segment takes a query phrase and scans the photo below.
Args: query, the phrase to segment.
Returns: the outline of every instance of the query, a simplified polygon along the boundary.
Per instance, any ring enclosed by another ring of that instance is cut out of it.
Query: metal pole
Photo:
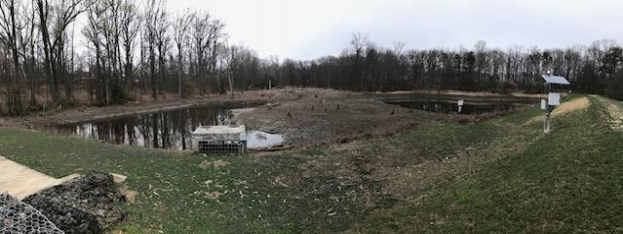
[[[545,116],[544,123],[543,127],[544,133],[548,133],[547,128],[547,124],[549,116],[550,115],[546,112]]]
[[[549,97],[547,101],[547,106],[546,117],[545,122],[544,131],[546,134],[551,132],[551,113],[553,109],[553,106],[550,106],[549,103],[550,102]],[[552,92],[553,88],[552,84],[547,85],[547,86],[550,93]]]
[[[546,116],[544,130],[545,133],[550,133],[551,131],[551,123],[552,117],[551,115],[553,108],[550,107],[552,106],[548,106],[547,113],[546,111]]]

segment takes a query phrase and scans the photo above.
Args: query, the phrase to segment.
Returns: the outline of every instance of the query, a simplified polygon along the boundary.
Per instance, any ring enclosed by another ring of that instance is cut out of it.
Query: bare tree
[[[354,33],[351,41],[351,45],[353,49],[355,54],[355,58],[354,65],[355,75],[354,79],[358,80],[360,84],[359,90],[363,90],[364,82],[364,77],[361,71],[362,70],[362,66],[363,54],[365,46],[369,43],[368,40],[368,36],[364,34],[360,33]]]
[[[37,82],[39,76],[36,72],[37,69],[35,52],[37,48],[36,43],[38,38],[37,31],[37,25],[35,20],[36,12],[32,2],[29,2],[24,5],[21,12],[23,12],[22,17],[23,26],[22,31],[24,32],[19,35],[19,39],[21,46],[21,53],[23,57],[23,63],[24,74],[29,82],[30,96],[30,109],[37,109],[37,98],[36,94],[39,86]]]
[[[112,103],[123,103],[126,99],[128,83],[132,80],[133,54],[133,44],[139,28],[136,6],[130,0],[107,0],[97,2],[89,7],[89,25],[83,30],[83,34],[88,38],[95,52],[97,76],[98,102],[102,105],[108,105]]]
[[[156,80],[157,82],[156,71],[156,48],[159,42],[159,33],[161,30],[159,23],[166,14],[164,7],[165,3],[164,0],[149,0],[147,3],[148,5],[144,14],[145,18],[145,26],[144,30],[143,39],[147,41],[147,45],[149,65],[150,75],[152,93],[152,97],[155,101],[157,98],[157,87]]]
[[[206,59],[206,53],[208,50],[211,42],[207,39],[209,35],[209,29],[210,15],[206,12],[197,12],[193,18],[192,27],[192,36],[193,49],[195,53],[196,64],[197,68],[195,70],[195,82],[198,89],[200,95],[204,95],[204,87],[203,83],[205,78],[206,68],[207,64]]]
[[[178,52],[177,56],[178,62],[178,95],[183,98],[182,87],[183,89],[184,71],[183,58],[184,50],[187,44],[190,37],[189,35],[189,31],[191,23],[196,15],[190,13],[187,11],[180,15],[179,15],[175,21],[173,29],[174,29],[174,38],[176,46]]]
[[[91,48],[95,55],[94,60],[95,65],[93,69],[93,76],[97,84],[93,84],[92,86],[96,87],[96,98],[99,104],[108,104],[110,97],[109,82],[107,76],[103,75],[104,57],[102,54],[102,27],[101,22],[104,21],[102,12],[106,11],[107,6],[100,4],[92,4],[88,10],[88,24],[82,31],[83,34],[92,46]]]
[[[18,30],[18,18],[17,11],[19,7],[15,0],[2,0],[0,6],[0,42],[9,49],[13,63],[13,74],[8,74],[7,85],[7,103],[9,114],[13,114],[22,112],[21,95],[21,88],[19,83],[21,76],[21,72],[19,60],[18,45],[18,37],[17,33],[22,30]]]
[[[168,11],[167,13],[166,8],[163,7],[159,12],[159,14],[155,23],[156,39],[156,43],[158,51],[158,69],[159,93],[164,95],[164,86],[166,74],[166,55],[167,55],[171,38],[168,32],[170,25]]]
[[[404,48],[405,47],[405,43],[398,41],[393,44],[393,51],[394,55],[399,56],[401,56]]]
[[[133,0],[123,0],[121,4],[121,39],[125,56],[124,68],[125,74],[125,82],[124,87],[126,88],[125,92],[130,92],[127,89],[130,83],[134,82],[133,58],[135,50],[134,45],[135,45],[135,41],[139,32],[141,23],[141,19],[138,12],[138,7]]]
[[[210,26],[208,41],[208,54],[209,52],[208,61],[208,70],[211,76],[216,78],[216,83],[217,91],[221,93],[223,92],[222,86],[217,74],[216,73],[217,68],[218,52],[219,54],[218,46],[222,43],[221,40],[228,36],[222,33],[225,24],[219,19],[215,19],[210,22],[209,26]]]
[[[475,51],[476,65],[476,73],[479,79],[478,83],[481,84],[487,84],[487,82],[483,82],[482,78],[484,78],[485,67],[487,66],[487,50],[486,46],[487,44],[486,42],[481,40],[476,43],[474,47]],[[479,87],[482,88],[486,88],[484,87]]]
[[[53,102],[59,102],[61,98],[59,90],[59,86],[61,79],[65,79],[65,62],[64,58],[65,46],[65,33],[69,25],[75,21],[76,17],[86,9],[83,4],[88,2],[81,0],[58,0],[54,6],[52,7],[48,0],[34,0],[37,6],[38,11],[39,23],[45,55],[45,59],[44,66],[51,90],[52,98]],[[54,18],[50,19],[50,13],[53,8],[55,13],[53,14]],[[65,81],[65,85],[70,85],[74,82]],[[69,93],[67,98],[72,97]]]
[[[279,66],[279,58],[276,56],[271,56],[268,58],[267,65],[270,72],[271,77],[269,80],[268,89],[272,89],[273,84],[271,83],[273,82],[281,80],[278,76],[278,74],[281,74],[278,72]],[[327,87],[330,88],[330,84],[327,84]]]
[[[238,47],[234,46],[230,46],[226,40],[221,48],[223,50],[222,55],[222,62],[220,62],[224,65],[226,72],[227,79],[228,81],[229,90],[232,100],[234,97],[234,74],[238,61]]]

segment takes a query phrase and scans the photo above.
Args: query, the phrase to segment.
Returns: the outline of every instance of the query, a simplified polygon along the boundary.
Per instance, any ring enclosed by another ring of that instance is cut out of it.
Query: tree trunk
[[[149,48],[150,52],[150,69],[152,94],[152,98],[157,101],[156,85],[155,58],[155,53],[154,48],[152,43],[150,42]]]
[[[182,87],[183,71],[182,50],[182,46],[179,42],[177,45],[178,51],[178,94],[181,99],[183,97],[182,92]]]

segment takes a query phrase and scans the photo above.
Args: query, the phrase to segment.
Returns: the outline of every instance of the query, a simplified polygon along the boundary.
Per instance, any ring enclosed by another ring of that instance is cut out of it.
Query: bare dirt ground
[[[319,89],[306,89],[302,90],[292,90],[286,91],[298,97],[293,101],[282,102],[278,105],[273,107],[262,107],[249,112],[243,112],[237,118],[250,128],[270,133],[280,133],[285,135],[287,146],[294,146],[302,144],[313,145],[339,142],[343,143],[362,138],[376,136],[386,136],[402,130],[412,128],[418,125],[418,121],[409,110],[397,106],[386,104],[373,98],[368,94]]]

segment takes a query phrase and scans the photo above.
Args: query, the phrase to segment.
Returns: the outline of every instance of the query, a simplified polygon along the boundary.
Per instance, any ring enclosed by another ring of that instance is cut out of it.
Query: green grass
[[[98,142],[12,129],[0,129],[0,154],[11,159],[57,177],[96,170],[127,175],[129,189],[139,191],[138,204],[124,206],[131,218],[117,229],[130,233],[227,233],[370,232],[429,232],[433,233],[496,232],[623,232],[620,222],[623,218],[623,146],[623,134],[609,130],[600,112],[605,108],[591,96],[591,108],[554,119],[554,132],[546,136],[541,133],[541,123],[525,124],[541,113],[536,107],[494,120],[463,125],[422,119],[422,126],[416,130],[403,132],[390,137],[351,143],[349,147],[325,146],[285,152],[263,157],[209,156],[113,145]],[[441,171],[424,177],[426,181],[409,181],[405,174],[422,174],[422,163],[428,163]],[[222,159],[232,163],[226,167],[203,169],[198,166],[204,160],[213,161]],[[205,192],[220,192],[220,197],[216,201],[205,196]],[[398,182],[407,180],[418,186],[394,186]]]
[[[611,131],[604,124],[599,113],[604,108],[593,99],[591,108],[554,120],[555,132],[546,136],[537,138],[521,151],[482,165],[477,172],[452,182],[441,188],[431,189],[421,200],[390,211],[372,216],[368,225],[362,225],[359,230],[372,231],[384,231],[388,230],[407,232],[416,226],[421,232],[442,233],[470,232],[487,233],[493,232],[522,233],[622,232],[623,209],[623,170],[620,169],[623,164],[623,134]]]

